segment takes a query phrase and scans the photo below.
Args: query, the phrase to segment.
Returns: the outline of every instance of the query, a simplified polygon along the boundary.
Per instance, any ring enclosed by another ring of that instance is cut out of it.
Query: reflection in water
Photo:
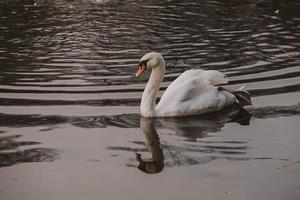
[[[7,127],[22,127],[45,126],[49,126],[49,128],[55,128],[55,125],[64,124],[68,124],[73,125],[78,127],[89,128],[104,128],[109,127],[132,128],[138,128],[140,115],[136,113],[137,114],[127,114],[107,116],[85,116],[81,117],[65,116],[54,116],[32,115],[24,115],[2,114],[0,112],[0,126]],[[251,108],[247,108],[247,109],[253,118],[267,118],[282,117],[287,116],[300,115],[300,103],[295,105],[287,106],[270,106]],[[218,115],[213,114],[209,114],[201,116],[196,116],[186,117],[192,119],[194,118],[199,119],[204,117],[210,119],[223,114],[218,112]],[[239,118],[235,118],[234,121],[239,123],[242,125],[247,125],[247,120],[241,120],[245,118],[245,117],[242,113],[243,117]],[[171,123],[174,119],[176,122],[176,119],[166,118],[160,122],[163,123]],[[217,129],[219,122],[216,122],[215,126],[212,127],[212,129]],[[230,111],[233,107],[228,107],[224,112]],[[228,119],[230,123],[233,119]],[[240,111],[243,112],[244,110]]]
[[[23,135],[22,129],[33,130],[40,126],[42,130],[64,129],[65,125],[71,125],[79,132],[88,128],[100,128],[100,133],[105,128],[109,129],[113,127],[134,129],[140,127],[140,114],[127,112],[139,106],[141,95],[147,78],[138,79],[132,78],[136,68],[136,64],[141,55],[150,51],[157,51],[163,54],[168,64],[166,74],[162,84],[161,91],[182,72],[192,68],[215,69],[220,70],[230,77],[230,87],[234,89],[245,83],[254,100],[258,98],[269,104],[255,104],[255,108],[248,108],[253,118],[268,118],[299,115],[300,70],[299,65],[299,0],[249,0],[245,1],[225,0],[192,0],[188,1],[172,0],[167,1],[137,0],[0,0],[0,137],[0,154],[1,166],[22,162],[57,159],[56,150],[44,148],[33,148],[22,151],[22,147],[30,148],[36,144],[40,136],[34,141],[22,141],[22,137],[16,140],[17,135]],[[201,141],[213,133],[221,130],[225,123],[232,121],[248,124],[242,120],[224,118],[220,114],[184,119],[160,119],[155,124],[162,136],[165,127],[185,142],[160,141],[165,155],[165,165],[173,166],[208,162],[224,155],[231,159],[235,155],[245,155],[248,141],[223,141],[224,137],[214,142]],[[288,104],[281,99],[284,95],[294,97]],[[196,154],[206,155],[199,159]],[[105,112],[115,109],[116,113]],[[91,113],[91,109],[98,112]],[[267,106],[271,103],[276,106]]]
[[[60,150],[59,150],[52,148],[33,148],[22,150],[19,149],[19,147],[25,148],[23,147],[28,146],[39,145],[40,143],[39,142],[29,141],[18,141],[18,139],[22,136],[20,135],[3,136],[1,135],[6,133],[0,131],[0,167],[5,167],[13,165],[20,163],[29,162],[48,162],[56,160],[59,158]]]
[[[139,164],[138,168],[143,171],[150,174],[158,173],[162,171],[164,167],[164,157],[163,152],[160,146],[159,136],[154,126],[154,120],[151,118],[146,118],[141,116],[140,121],[140,127],[143,132],[145,136],[145,143],[149,152],[151,153],[152,157],[152,161],[145,161],[141,158],[141,154],[137,153],[136,154],[136,158],[139,163]]]
[[[0,127],[34,127],[41,126],[46,127],[42,130],[49,130],[57,128],[59,124],[69,124],[77,127],[86,128],[102,128],[109,127],[132,128],[139,128],[142,123],[139,114],[130,114],[110,116],[96,116],[74,117],[53,116],[27,115],[18,116],[12,115],[0,114]],[[229,107],[221,112],[198,116],[193,116],[181,118],[165,118],[155,119],[155,125],[160,129],[164,127],[170,130],[173,130],[176,135],[185,138],[186,141],[195,142],[199,138],[203,138],[207,137],[209,133],[217,132],[221,130],[225,123],[236,122],[242,125],[248,125],[250,116],[248,112],[242,109],[238,113],[236,107]],[[205,158],[201,160],[193,158],[189,158],[180,156],[180,152],[187,151],[194,151],[202,153],[216,152],[220,152],[227,155],[234,154],[243,153],[244,149],[247,149],[242,141],[233,141],[224,143],[234,145],[230,147],[222,147],[203,142],[202,145],[195,149],[195,146],[183,147],[167,144],[163,144],[159,145],[159,139],[152,121],[150,122],[146,121],[150,124],[144,127],[152,127],[147,130],[153,130],[153,135],[150,131],[144,132],[146,142],[152,140],[157,142],[150,143],[155,145],[151,148],[163,148],[167,157],[170,161],[166,162],[168,166],[178,166],[186,164],[204,163],[217,157]],[[17,147],[28,145],[35,145],[40,143],[28,141],[19,142],[15,140],[21,135],[11,135],[13,136],[0,137],[0,166],[9,166],[20,162],[41,161],[49,161],[57,159],[59,152],[54,149],[43,148],[21,151],[17,151]],[[248,108],[253,118],[275,118],[287,116],[300,115],[300,104],[289,106],[273,106],[258,108]],[[156,153],[155,157],[156,163],[164,157],[159,158],[160,153]],[[108,149],[119,150],[127,149],[120,147],[114,147]],[[0,131],[0,134],[5,133],[5,131]],[[157,149],[154,151],[158,152],[162,150]],[[235,146],[240,143],[242,146]],[[148,151],[153,152],[149,148]],[[159,166],[163,166],[161,163]]]
[[[58,159],[59,157],[60,151],[56,149],[48,148],[33,148],[25,150],[4,153],[0,153],[0,167],[5,167],[20,163],[31,162],[51,162]]]
[[[177,135],[188,138],[191,141],[195,141],[199,138],[205,137],[208,133],[219,132],[226,122],[236,122],[242,125],[249,125],[251,114],[247,111],[239,106],[237,103],[233,105],[225,108],[220,111],[203,115],[182,117],[170,118],[161,118],[159,121],[163,126],[176,132],[176,136]]]
[[[173,144],[165,144],[161,146],[159,136],[154,125],[156,121],[163,125],[166,128],[174,131],[176,135],[187,138],[191,141],[195,141],[199,138],[207,137],[207,134],[214,132],[220,131],[223,126],[228,122],[236,122],[242,125],[249,125],[251,114],[237,105],[234,105],[218,112],[205,115],[170,118],[148,118],[140,117],[140,127],[145,136],[145,144],[152,157],[152,161],[147,161],[143,160],[140,153],[136,153],[136,158],[139,163],[138,169],[150,174],[158,173],[162,171],[164,167],[164,158],[163,149],[167,154],[167,159],[172,161],[166,165],[175,166],[198,164],[208,162],[216,158],[206,159],[198,159],[199,154],[196,157],[182,156],[182,153],[187,150],[192,152],[192,148],[188,147],[186,149],[178,147]],[[223,150],[223,155],[228,153],[233,154],[235,149],[241,150],[240,147],[211,146],[207,145],[202,145],[205,149],[214,148]]]

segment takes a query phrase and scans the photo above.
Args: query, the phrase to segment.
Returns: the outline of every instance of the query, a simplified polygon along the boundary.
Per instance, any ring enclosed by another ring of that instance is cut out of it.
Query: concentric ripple
[[[15,156],[16,162],[10,161],[11,157],[0,161],[5,166],[24,161],[21,155],[30,153],[48,155],[53,158],[58,154],[53,150],[30,148],[38,145],[33,142],[15,142],[14,138],[20,136],[12,134],[16,127],[51,126],[62,124],[69,124],[86,128],[101,128],[109,126],[137,128],[139,123],[138,117],[139,103],[147,78],[138,79],[133,77],[140,57],[151,50],[163,53],[167,63],[167,73],[161,88],[161,93],[182,71],[193,68],[214,69],[222,71],[231,78],[229,87],[237,88],[244,84],[253,97],[254,106],[253,115],[259,118],[273,106],[278,106],[276,117],[285,116],[286,112],[279,109],[291,110],[290,115],[299,115],[300,83],[300,26],[299,1],[278,2],[271,7],[264,1],[179,1],[175,0],[165,1],[129,1],[113,0],[109,1],[87,0],[75,1],[59,0],[51,1],[43,0],[9,1],[3,0],[0,4],[0,123],[6,136],[0,137],[0,156]],[[193,152],[201,152],[215,158],[221,155],[228,157],[245,154],[248,148],[246,141],[224,141],[221,145],[215,144],[213,147],[205,141],[196,144],[185,141],[175,146],[165,146],[169,158],[183,158],[176,163],[202,163],[202,160],[193,159]],[[190,155],[177,155],[176,152],[188,151]],[[46,160],[42,158],[27,159],[34,161]],[[24,146],[21,154],[16,146]]]

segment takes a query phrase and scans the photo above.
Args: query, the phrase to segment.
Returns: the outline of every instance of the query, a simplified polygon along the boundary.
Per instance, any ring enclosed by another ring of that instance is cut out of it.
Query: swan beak
[[[142,76],[140,75],[144,75],[143,74],[146,69],[146,65],[142,64],[140,66],[139,64],[138,72],[137,70],[136,77]]]

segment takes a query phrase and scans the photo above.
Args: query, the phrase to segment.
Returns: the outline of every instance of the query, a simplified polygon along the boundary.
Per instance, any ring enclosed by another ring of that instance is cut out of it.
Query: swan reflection
[[[138,168],[142,171],[149,174],[153,174],[161,172],[165,166],[163,149],[166,153],[169,148],[166,144],[162,149],[159,136],[156,129],[155,125],[161,125],[166,128],[174,131],[176,135],[183,137],[191,141],[195,141],[199,138],[207,137],[206,136],[208,133],[217,132],[221,130],[225,123],[236,122],[242,125],[248,125],[250,120],[251,115],[245,110],[237,106],[233,106],[213,114],[188,117],[166,118],[150,118],[140,117],[140,127],[145,137],[145,144],[152,157],[151,159],[143,159],[141,153],[136,153],[136,159],[139,163]],[[199,164],[203,162],[199,160],[195,160],[190,158],[177,158],[177,153],[172,153],[172,155],[168,154],[172,161],[167,165],[175,166],[179,166],[190,162]],[[173,162],[184,162],[182,163],[171,163]],[[203,161],[207,163],[207,159]],[[170,148],[174,150],[176,148]],[[176,156],[173,159],[172,156]]]
[[[154,125],[154,120],[151,118],[140,117],[140,127],[142,130],[145,136],[145,143],[149,152],[150,152],[152,156],[152,160],[150,161],[146,161],[142,159],[141,154],[137,153],[136,154],[136,158],[139,163],[138,168],[139,169],[147,173],[152,174],[161,172],[164,167],[164,157],[163,152],[160,146],[160,140]]]
[[[241,125],[249,125],[250,117],[251,119],[251,114],[240,106],[236,104],[226,108],[220,111],[213,113],[203,115],[183,117],[169,118],[163,118],[159,119],[160,124],[164,127],[168,129],[173,130],[177,135],[185,138],[190,141],[195,141],[199,138],[203,138],[209,133],[218,132],[224,127],[225,123],[235,122]]]

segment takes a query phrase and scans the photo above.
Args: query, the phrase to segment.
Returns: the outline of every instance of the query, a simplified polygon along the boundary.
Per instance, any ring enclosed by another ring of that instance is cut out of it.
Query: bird
[[[151,52],[146,54],[140,59],[137,74],[136,72],[136,77],[142,76],[146,70],[151,70],[151,74],[143,92],[140,107],[140,112],[143,117],[178,117],[196,115],[219,111],[220,110],[235,103],[237,103],[243,106],[248,105],[252,105],[249,92],[242,89],[235,91],[219,86],[221,84],[227,84],[229,81],[228,77],[222,72],[215,70],[191,69],[185,71],[174,80],[167,88],[161,97],[159,102],[156,106],[156,100],[159,89],[164,76],[166,65],[164,58],[160,53],[155,52]]]

